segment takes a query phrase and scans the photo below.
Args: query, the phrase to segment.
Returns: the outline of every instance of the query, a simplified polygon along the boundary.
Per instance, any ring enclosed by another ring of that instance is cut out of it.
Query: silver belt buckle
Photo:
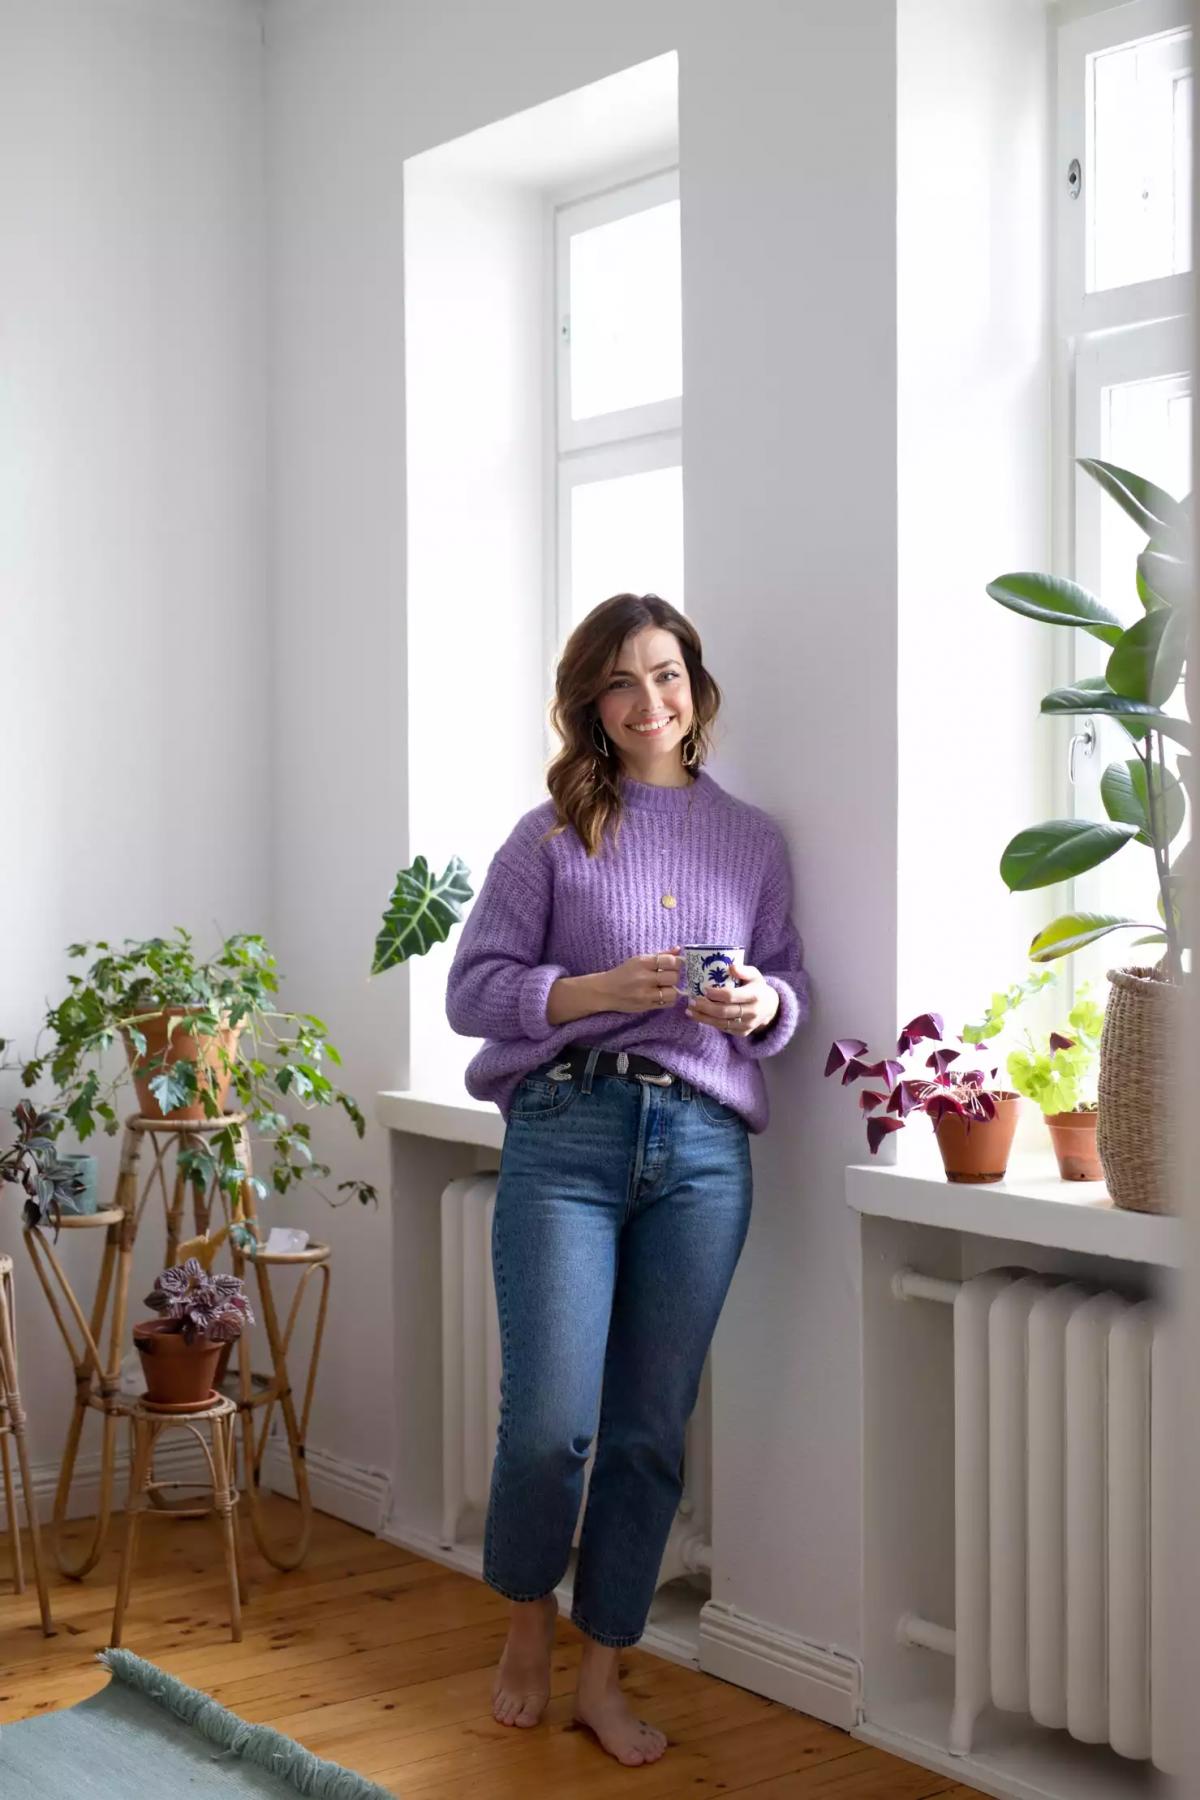
[[[661,1075],[655,1076],[640,1073],[636,1078],[643,1083],[662,1086],[671,1085],[674,1079],[673,1075],[669,1072],[665,1072]]]

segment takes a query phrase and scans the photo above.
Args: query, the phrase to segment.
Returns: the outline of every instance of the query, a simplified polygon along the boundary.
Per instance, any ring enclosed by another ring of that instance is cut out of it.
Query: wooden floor
[[[364,1773],[395,1794],[454,1800],[476,1792],[494,1800],[599,1800],[635,1793],[647,1800],[733,1800],[927,1800],[969,1800],[973,1790],[862,1745],[847,1735],[736,1687],[633,1650],[621,1660],[625,1683],[643,1715],[666,1731],[671,1747],[659,1764],[622,1770],[569,1717],[580,1638],[560,1621],[548,1720],[532,1732],[501,1727],[490,1718],[490,1675],[505,1635],[506,1604],[480,1582],[426,1561],[332,1519],[318,1517],[310,1557],[301,1571],[280,1576],[250,1552],[244,1642],[230,1643],[222,1609],[218,1552],[210,1523],[150,1519],[144,1527],[140,1562],[126,1623],[125,1645],[252,1721],[270,1723],[324,1756]],[[8,1549],[0,1537],[0,1723],[71,1705],[104,1685],[106,1677],[93,1656],[108,1642],[120,1521],[98,1569],[82,1584],[53,1580],[56,1637],[43,1639],[31,1590],[17,1599],[8,1584]]]

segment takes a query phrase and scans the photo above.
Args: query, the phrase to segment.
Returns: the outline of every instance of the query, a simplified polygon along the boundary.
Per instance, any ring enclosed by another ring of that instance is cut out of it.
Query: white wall
[[[0,637],[3,653],[5,879],[0,884],[0,1032],[27,1053],[47,1000],[64,992],[64,946],[74,939],[152,934],[185,923],[214,944],[219,933],[264,927],[268,911],[267,656],[264,603],[261,135],[261,26],[254,7],[226,0],[0,0],[0,215],[4,269],[0,324]],[[9,1188],[0,1215],[0,1248],[17,1256],[23,1389],[37,1462],[56,1458],[71,1399],[70,1371],[20,1242],[18,1195]],[[141,1246],[134,1298],[148,1288],[163,1233],[153,1221]],[[90,1285],[99,1245],[71,1243],[65,1259]],[[20,1086],[6,1075],[0,1093],[11,1104]],[[104,1139],[108,1179],[115,1146]]]
[[[858,1638],[858,1347],[854,1233],[842,1199],[842,1167],[858,1150],[856,1119],[818,1081],[822,1047],[837,1028],[891,1033],[895,991],[895,52],[891,8],[874,0],[756,0],[733,9],[714,0],[618,0],[603,9],[538,0],[494,5],[288,1],[268,7],[267,102],[272,344],[273,600],[281,691],[321,691],[329,720],[316,779],[281,733],[277,750],[278,938],[312,1005],[338,1027],[359,1089],[406,1084],[404,977],[363,987],[365,954],[395,867],[419,849],[405,808],[410,765],[398,698],[415,679],[405,635],[404,286],[401,168],[406,157],[662,52],[678,49],[683,211],[686,555],[690,605],[728,698],[717,777],[779,815],[792,842],[818,1006],[806,1039],[772,1077],[777,1122],[756,1148],[759,1198],[750,1242],[725,1319],[722,1358],[738,1414],[716,1468],[719,1597],[826,1644],[854,1648]],[[378,1218],[338,1216],[333,1351],[313,1433],[320,1445],[364,1464],[389,1454],[376,1383],[389,1358],[387,1209]],[[378,1134],[368,1160],[382,1182],[388,1169]],[[447,647],[459,648],[453,613],[443,622]]]

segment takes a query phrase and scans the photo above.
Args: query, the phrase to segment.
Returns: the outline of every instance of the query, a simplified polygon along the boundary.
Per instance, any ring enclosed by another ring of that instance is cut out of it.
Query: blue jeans
[[[710,1342],[749,1226],[751,1175],[747,1130],[738,1114],[677,1079],[662,1087],[629,1076],[594,1077],[592,1058],[580,1078],[550,1080],[551,1063],[526,1078],[513,1097],[500,1168],[492,1244],[502,1351],[501,1410],[485,1535],[483,1578],[507,1598],[524,1602],[551,1593],[566,1573],[593,1433],[598,1438],[576,1568],[572,1620],[588,1636],[610,1646],[632,1646],[642,1635],[681,1490],[685,1435]]]

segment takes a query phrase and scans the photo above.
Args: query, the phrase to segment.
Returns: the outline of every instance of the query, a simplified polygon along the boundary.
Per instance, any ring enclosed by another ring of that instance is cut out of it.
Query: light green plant
[[[1096,1073],[1104,1013],[1084,987],[1067,1017],[1071,1035],[1051,1031],[1047,1040],[1036,1041],[1027,1032],[1025,1046],[1013,1049],[1007,1060],[1008,1073],[1016,1091],[1036,1103],[1045,1115],[1089,1110],[1096,1105]]]
[[[1035,971],[1027,980],[1012,985],[1007,989],[993,993],[989,1006],[982,1022],[978,1025],[965,1027],[962,1040],[975,1046],[999,1036],[1004,1029],[1007,1017],[1028,999],[1056,981],[1055,971],[1048,969]]]
[[[1089,985],[1081,988],[1067,1019],[1071,1035],[1055,1031],[1036,1039],[1027,1028],[1020,1042],[1009,1053],[1005,1065],[1014,1090],[1037,1104],[1046,1115],[1087,1109],[1095,1104],[1095,1078],[1104,1011],[1092,998]],[[1011,1024],[1011,1015],[1027,1000],[1057,980],[1053,969],[1037,970],[1030,978],[994,994],[982,1022],[964,1029],[963,1041],[976,1045],[999,1036]]]

